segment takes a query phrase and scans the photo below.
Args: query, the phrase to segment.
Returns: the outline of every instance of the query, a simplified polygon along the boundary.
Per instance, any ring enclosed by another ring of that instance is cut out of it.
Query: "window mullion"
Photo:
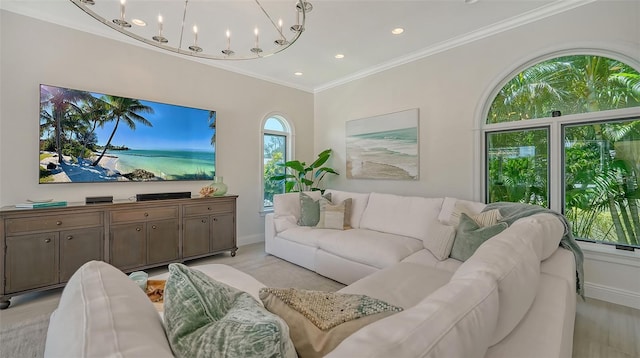
[[[550,125],[549,151],[550,151],[548,160],[549,172],[549,208],[558,212],[562,212],[563,201],[562,194],[563,172],[562,167],[563,163],[562,151],[563,141],[561,131],[561,125],[560,120]]]

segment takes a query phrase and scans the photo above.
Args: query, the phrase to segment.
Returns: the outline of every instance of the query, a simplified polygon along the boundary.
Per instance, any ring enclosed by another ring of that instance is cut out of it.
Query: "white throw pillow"
[[[85,264],[76,271],[68,282],[62,293],[58,307],[51,316],[47,334],[44,357],[173,357],[160,317],[154,306],[139,286],[118,269],[102,261],[92,261]]]
[[[486,206],[484,203],[464,200],[449,197],[445,197],[443,202],[441,211],[438,216],[438,220],[445,225],[458,226],[460,215],[464,213],[471,217],[480,213]]]
[[[423,240],[424,247],[432,253],[438,260],[442,261],[448,258],[451,252],[454,242],[456,234],[456,228],[452,226],[442,224],[435,220],[430,226],[430,230],[429,237]]]

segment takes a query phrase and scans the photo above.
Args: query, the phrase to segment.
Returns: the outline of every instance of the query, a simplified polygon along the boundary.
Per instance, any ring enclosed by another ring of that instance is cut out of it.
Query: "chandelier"
[[[313,9],[312,3],[302,0],[267,0],[262,3],[256,0],[90,0],[69,0],[98,21],[123,34],[152,46],[179,54],[201,58],[221,60],[241,60],[263,58],[285,50],[297,40],[305,29],[306,14]]]

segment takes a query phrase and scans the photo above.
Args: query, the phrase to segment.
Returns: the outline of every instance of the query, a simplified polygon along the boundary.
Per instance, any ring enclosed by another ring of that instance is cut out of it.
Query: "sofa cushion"
[[[441,261],[449,258],[454,242],[456,235],[456,228],[448,225],[444,225],[437,221],[435,221],[430,225],[431,229],[429,237],[423,241],[424,247],[432,253],[437,259]]]
[[[529,216],[518,220],[518,226],[528,223],[529,228],[537,232],[536,237],[542,241],[542,247],[540,257],[541,260],[545,260],[558,250],[560,242],[564,234],[565,227],[562,222],[553,214],[542,213]],[[522,228],[526,231],[530,230],[527,228]]]
[[[274,213],[276,217],[285,216],[293,216],[298,220],[300,216],[300,204],[299,193],[295,192],[279,194],[274,195],[273,199],[273,203]],[[318,191],[317,198],[319,199],[320,194]],[[308,195],[313,195],[312,193]]]
[[[91,261],[80,267],[71,277],[62,293],[58,307],[51,316],[46,339],[44,357],[173,357],[172,352],[167,341],[161,319],[152,303],[138,286],[118,269],[102,261]]]
[[[165,288],[164,323],[168,339],[174,352],[181,357],[213,356],[224,357],[296,357],[295,349],[290,339],[287,325],[277,316],[269,312],[249,294],[212,279],[199,271],[190,269],[182,264],[169,264],[169,276]]]
[[[461,261],[451,258],[446,259],[441,261],[437,258],[427,249],[423,249],[418,251],[414,253],[402,260],[402,262],[413,263],[426,266],[453,273],[459,268],[462,263]]]
[[[352,229],[354,230],[339,231],[332,235],[324,235],[317,240],[318,248],[332,254],[346,259],[378,268],[382,268],[387,267],[400,261],[414,252],[423,249],[423,244],[421,240],[417,240],[410,237],[395,235],[387,233],[361,229]]]
[[[367,205],[370,193],[361,193],[341,191],[331,189],[327,189],[326,193],[331,193],[333,203],[338,203],[347,199],[352,199],[352,203],[351,210],[348,220],[349,220],[349,226],[353,228],[359,228],[362,216]]]
[[[304,192],[299,193],[300,203],[300,218],[297,225],[304,226],[314,226],[318,224],[320,217],[320,202],[330,202],[331,198],[331,194],[326,194],[317,199],[310,195]]]
[[[273,221],[276,233],[279,233],[289,229],[294,228],[298,226],[296,217],[292,215],[288,215],[284,216],[276,217],[274,215]]]
[[[441,210],[438,216],[438,220],[442,223],[447,225],[458,226],[460,215],[464,213],[470,216],[478,214],[486,207],[486,204],[479,202],[464,200],[448,197],[444,198]]]
[[[376,193],[371,193],[360,224],[361,228],[416,238],[420,240],[424,240],[428,238],[430,230],[429,225],[435,221],[440,211],[443,199],[441,198],[431,198],[404,196]]]
[[[283,318],[288,324],[291,337],[299,357],[322,357],[332,350],[343,340],[357,330],[371,323],[386,317],[402,310],[383,301],[363,295],[359,295],[288,288],[265,288],[260,291],[260,297],[267,309]]]
[[[361,329],[346,339],[333,351],[326,357],[429,357],[434,358],[449,357],[479,358],[484,356],[497,321],[499,307],[498,300],[498,289],[495,279],[486,274],[481,274],[473,279],[462,279],[452,280],[414,306],[401,312],[371,324]]]
[[[386,268],[378,271],[351,284],[339,290],[338,292],[353,294],[361,294],[376,298],[393,305],[407,309],[413,306],[438,289],[448,283],[454,273],[418,264],[401,262]]]
[[[477,222],[464,213],[461,213],[459,224],[456,230],[456,234],[450,256],[455,259],[462,261],[466,261],[470,257],[471,257],[481,244],[508,228],[506,223],[499,223],[495,225],[487,227],[480,227]]]
[[[286,230],[278,234],[278,237],[289,241],[293,241],[301,244],[314,247],[318,247],[321,238],[328,236],[332,236],[337,234],[341,235],[342,231],[338,231],[333,229],[320,229],[313,227],[300,226],[296,226],[296,227]]]
[[[535,235],[517,230],[516,222],[509,229],[482,244],[478,249],[455,273],[452,279],[463,278],[472,279],[480,274],[488,274],[497,280],[499,288],[500,311],[496,329],[491,340],[491,346],[506,337],[520,321],[529,309],[536,295],[540,273],[540,262],[535,246],[539,245],[539,241]]]
[[[572,357],[572,347],[576,307],[576,293],[575,288],[571,288],[564,279],[542,273],[534,302],[523,318],[509,335],[496,344],[490,347],[485,358],[496,358],[509,357],[528,358],[551,357]],[[570,274],[575,283],[575,268]],[[573,264],[574,260],[571,256],[569,262]],[[573,356],[580,356],[574,352]]]

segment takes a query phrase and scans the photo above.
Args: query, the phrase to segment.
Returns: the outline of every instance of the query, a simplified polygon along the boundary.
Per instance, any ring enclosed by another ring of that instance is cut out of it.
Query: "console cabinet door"
[[[202,217],[197,217],[184,219],[183,239],[183,257],[189,257],[207,254],[210,250],[210,222],[211,218],[207,215]]]
[[[85,263],[94,260],[103,260],[103,245],[104,229],[101,227],[82,229],[64,231],[60,232],[60,282],[67,282],[76,270]]]
[[[112,265],[124,271],[125,270],[146,265],[146,223],[133,223],[131,224],[113,225],[110,229],[110,247],[111,251],[110,260]]]
[[[41,287],[58,283],[58,232],[47,233],[13,236],[6,237],[6,251],[5,256],[6,274],[5,293],[11,293]]]
[[[168,220],[152,222],[147,223],[147,264],[153,264],[162,262],[175,261],[179,259],[179,222],[176,218],[175,220]]]
[[[227,214],[218,214],[212,217],[212,233],[211,252],[231,249],[235,248],[236,243],[235,236],[235,216],[232,212]]]

